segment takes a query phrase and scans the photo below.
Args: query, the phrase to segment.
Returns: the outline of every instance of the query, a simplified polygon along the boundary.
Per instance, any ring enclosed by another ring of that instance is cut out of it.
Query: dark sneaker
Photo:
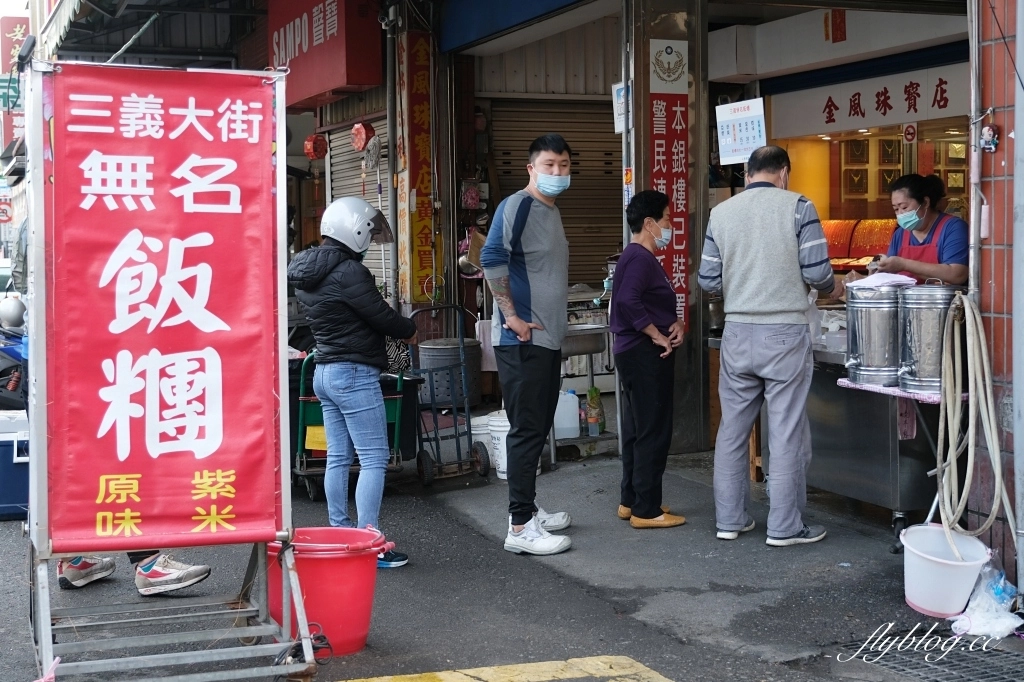
[[[717,539],[724,540],[736,540],[739,536],[740,533],[748,532],[754,529],[755,525],[755,522],[752,518],[747,525],[738,530],[727,531],[719,529],[717,532]]]
[[[779,538],[767,537],[766,544],[770,546],[782,547],[800,544],[805,544],[814,543],[823,540],[826,536],[826,531],[824,527],[819,525],[809,526],[805,524],[800,532],[794,535],[784,538]]]
[[[377,568],[395,568],[405,566],[408,562],[408,557],[405,553],[396,552],[392,550],[378,554]]]
[[[95,556],[78,556],[70,559],[59,559],[58,564],[58,582],[61,589],[76,589],[92,582],[106,577],[112,574],[115,569],[114,559]]]

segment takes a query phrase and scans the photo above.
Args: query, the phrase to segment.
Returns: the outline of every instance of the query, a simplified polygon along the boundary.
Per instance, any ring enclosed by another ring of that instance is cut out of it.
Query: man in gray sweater
[[[714,488],[718,539],[732,540],[755,527],[747,509],[749,501],[748,444],[750,431],[763,403],[767,400],[771,455],[768,482],[770,509],[767,524],[767,545],[779,547],[821,541],[827,535],[823,526],[809,526],[802,521],[806,500],[806,471],[811,459],[810,430],[805,408],[813,370],[811,340],[806,315],[810,288],[840,298],[844,287],[835,281],[828,255],[828,246],[815,207],[806,197],[787,190],[791,167],[787,151],[775,146],[757,148],[748,161],[746,190],[712,210],[698,274],[700,286],[708,292],[723,292],[726,320],[722,341],[719,393],[723,413],[715,450]]]

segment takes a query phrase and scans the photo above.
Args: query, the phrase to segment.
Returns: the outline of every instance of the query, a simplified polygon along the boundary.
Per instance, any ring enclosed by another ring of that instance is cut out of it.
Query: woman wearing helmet
[[[370,244],[394,241],[389,225],[381,212],[359,198],[347,197],[336,200],[325,210],[321,223],[322,246],[297,253],[289,266],[288,277],[304,310],[317,346],[314,390],[322,405],[328,447],[325,483],[330,525],[340,527],[377,527],[389,451],[385,406],[379,383],[380,373],[388,367],[385,336],[413,342],[416,332],[414,323],[391,309],[378,291],[372,274],[361,262]],[[348,473],[358,450],[360,467],[356,490],[357,524],[348,515]],[[378,567],[397,567],[407,564],[407,556],[391,550],[378,556]]]

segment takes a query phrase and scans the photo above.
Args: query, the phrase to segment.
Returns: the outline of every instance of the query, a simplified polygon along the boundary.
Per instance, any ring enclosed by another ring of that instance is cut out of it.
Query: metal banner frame
[[[47,337],[46,212],[52,210],[52,186],[47,187],[43,160],[44,134],[43,80],[60,65],[34,59],[26,79],[26,138],[29,160],[27,175],[29,211],[28,262],[30,365],[28,409],[30,420],[30,503],[27,527],[30,540],[30,620],[40,674],[55,674],[57,679],[86,674],[140,671],[135,679],[199,682],[277,677],[306,681],[315,677],[317,667],[292,547],[291,496],[287,409],[279,408],[279,461],[281,520],[276,536],[281,545],[281,623],[270,614],[266,543],[254,544],[239,592],[221,596],[169,599],[86,607],[52,608],[49,590],[51,562],[65,556],[53,552],[49,532],[47,433]],[[275,167],[277,242],[276,314],[278,341],[278,395],[283,401],[288,394],[287,352],[286,221],[286,165],[280,157]],[[285,140],[285,70],[273,72],[228,71],[222,73],[258,75],[274,86],[277,141]],[[211,663],[221,664],[208,671],[146,677],[142,671]],[[232,662],[249,667],[226,669],[223,664]],[[221,643],[237,639],[237,645],[221,647]],[[275,154],[282,158],[285,150],[280,143]],[[174,653],[158,651],[163,647],[174,647]],[[148,634],[132,635],[143,627]],[[101,652],[116,652],[104,658]]]

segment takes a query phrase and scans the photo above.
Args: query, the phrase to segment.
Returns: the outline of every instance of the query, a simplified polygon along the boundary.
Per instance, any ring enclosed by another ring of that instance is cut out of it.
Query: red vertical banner
[[[411,273],[412,301],[425,302],[432,300],[428,294],[435,284],[428,281],[434,271],[433,183],[432,179],[433,163],[431,132],[431,44],[429,34],[421,32],[408,32],[405,37],[407,45],[406,58],[407,136],[406,152],[408,161],[409,195],[409,215],[411,222]]]
[[[672,226],[672,240],[666,248],[656,253],[675,292],[677,317],[684,321],[684,330],[689,331],[690,321],[688,312],[689,276],[689,217],[690,205],[688,198],[689,141],[687,41],[650,40],[651,76],[648,112],[650,131],[650,176],[651,188],[663,192],[669,197]]]
[[[47,216],[47,346],[49,531],[54,551],[105,551],[268,541],[280,526],[280,355],[278,335],[278,267],[275,75],[61,64],[44,85],[45,136],[52,165],[53,196]]]

